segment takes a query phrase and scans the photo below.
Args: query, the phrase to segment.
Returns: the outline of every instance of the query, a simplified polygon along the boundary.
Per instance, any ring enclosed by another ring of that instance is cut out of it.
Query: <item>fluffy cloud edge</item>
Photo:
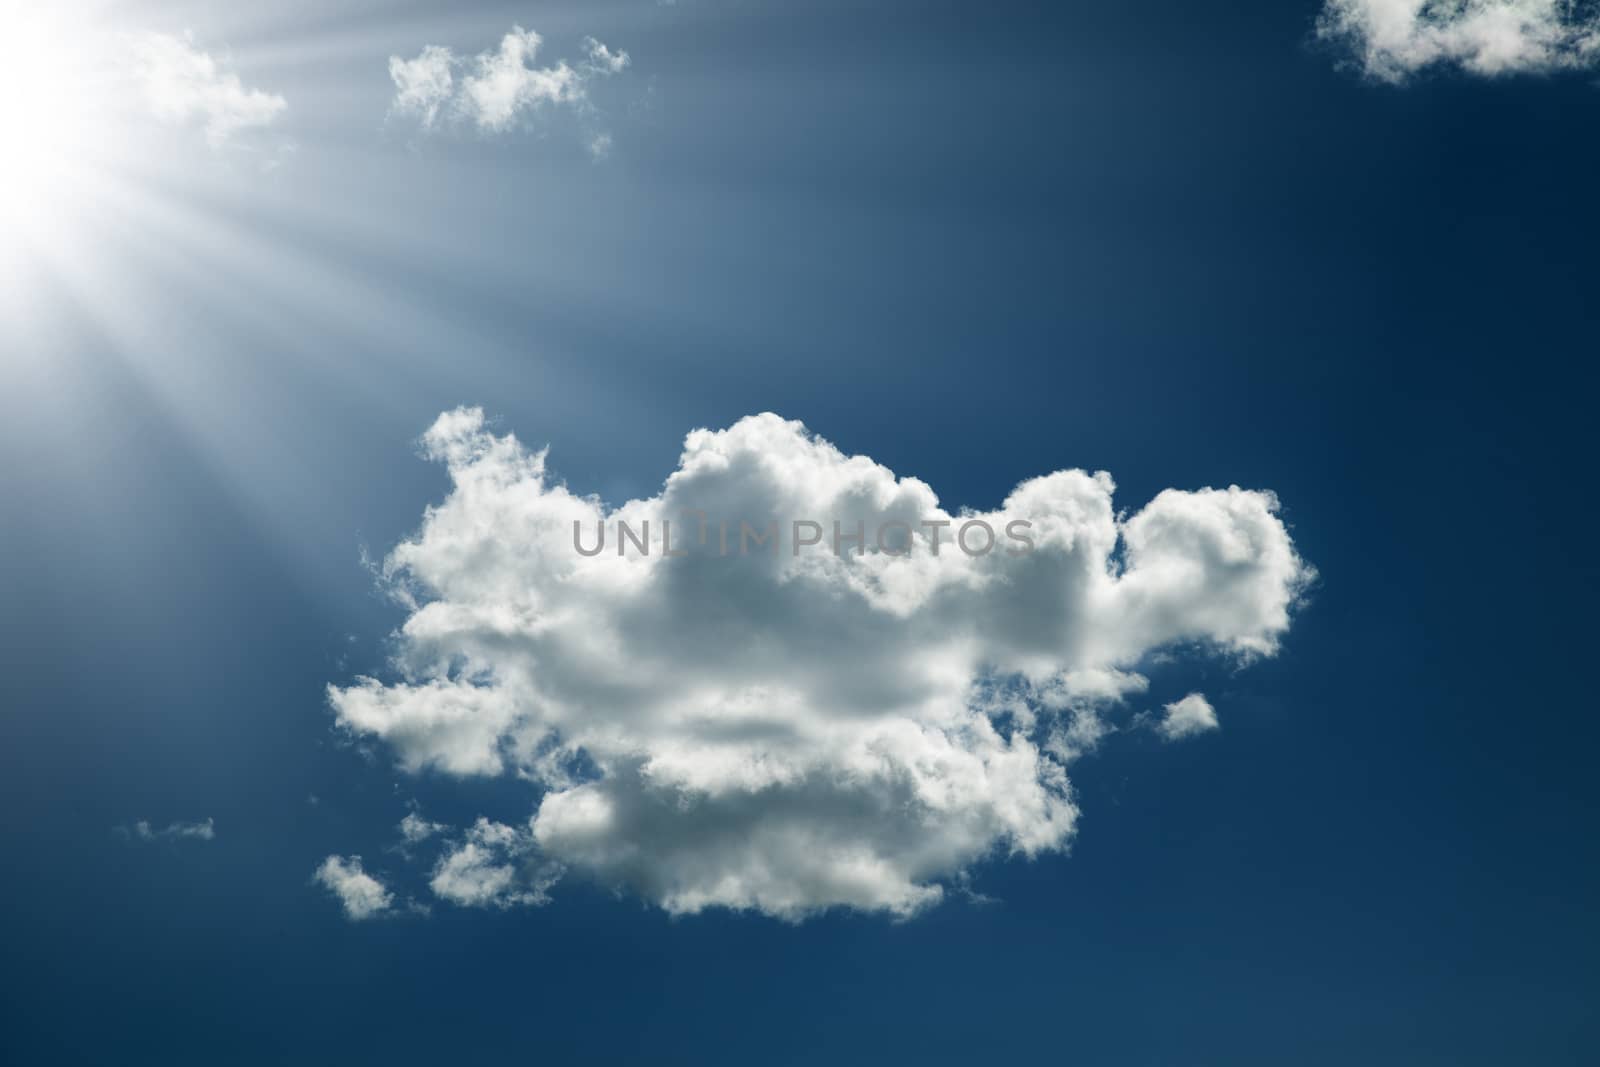
[[[1454,66],[1470,74],[1488,77],[1588,69],[1600,63],[1600,12],[1562,0],[1327,0],[1315,26],[1319,38],[1351,50],[1369,78],[1396,85],[1433,66]]]

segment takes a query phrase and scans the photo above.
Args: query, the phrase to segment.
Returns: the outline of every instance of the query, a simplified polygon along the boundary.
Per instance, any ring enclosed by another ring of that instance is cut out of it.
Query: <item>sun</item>
[[[0,0],[0,322],[12,360],[17,359],[16,331],[34,319],[42,295],[81,285],[85,264],[95,263],[95,217],[104,220],[116,193],[126,189],[139,157],[139,142],[127,120],[140,97],[129,77],[118,33],[107,25],[92,0],[50,0],[22,5]]]
[[[104,165],[115,139],[113,117],[119,105],[102,34],[61,13],[63,6],[41,4],[36,8],[0,17],[0,222],[6,239],[19,237],[24,231],[35,233],[57,223],[87,176]]]
[[[277,121],[289,106],[283,96],[242,83],[223,44],[220,58],[206,51],[169,11],[147,23],[127,0],[0,0],[0,364],[17,356],[19,335],[33,340],[56,313],[80,312],[104,329],[134,330],[140,315],[131,294],[157,263],[173,265],[172,242],[179,239],[212,249],[218,245],[204,193],[232,196],[251,163],[264,175],[282,153],[281,142],[252,136]]]

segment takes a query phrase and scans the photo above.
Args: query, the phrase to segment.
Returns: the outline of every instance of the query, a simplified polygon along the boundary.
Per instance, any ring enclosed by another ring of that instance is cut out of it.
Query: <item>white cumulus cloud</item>
[[[544,41],[538,33],[515,25],[501,40],[497,47],[464,59],[445,46],[429,45],[413,58],[389,57],[389,72],[396,89],[392,113],[415,118],[423,129],[430,129],[444,121],[466,122],[483,133],[503,133],[543,107],[563,106],[579,112],[590,112],[589,88],[594,79],[619,73],[630,64],[628,52],[612,49],[591,37],[584,40],[585,57],[574,65],[564,59],[543,66],[536,61]]]
[[[364,870],[359,856],[344,857],[330,854],[314,873],[314,880],[332,893],[340,902],[347,917],[357,921],[367,919],[388,911],[394,902],[393,896],[382,883]]]
[[[199,123],[212,145],[220,145],[240,130],[269,125],[286,112],[287,104],[283,96],[245,87],[237,74],[227,69],[226,64],[196,47],[192,39],[154,32],[142,32],[127,35],[130,69],[150,111],[158,118],[173,123]]]
[[[1206,732],[1219,729],[1218,716],[1209,701],[1200,693],[1190,693],[1178,701],[1164,705],[1162,716],[1155,728],[1168,740],[1178,740]]]
[[[1327,0],[1318,24],[1319,36],[1351,47],[1370,76],[1396,84],[1431,64],[1453,65],[1472,73],[1488,76],[1585,68],[1600,62],[1600,13],[1593,5],[1572,0]]]
[[[692,434],[659,494],[611,509],[548,478],[544,454],[489,430],[479,409],[446,412],[423,437],[424,455],[447,465],[453,488],[383,564],[407,606],[390,680],[361,678],[328,694],[343,729],[387,741],[403,771],[524,778],[538,800],[524,828],[481,822],[440,861],[432,882],[438,896],[464,903],[499,903],[507,894],[544,892],[524,871],[535,859],[638,894],[675,914],[722,906],[795,919],[836,905],[907,916],[940,900],[946,887],[987,856],[1035,856],[1066,847],[1079,817],[1064,765],[1108,732],[1098,717],[1144,687],[1151,653],[1180,646],[1243,661],[1275,653],[1311,569],[1298,556],[1271,492],[1240,489],[1166,490],[1130,517],[1116,511],[1110,475],[1066,469],[1021,483],[994,512],[948,512],[927,484],[841,450],[771,413]],[[1021,521],[1032,550],[1006,537],[984,552],[980,521],[998,533]],[[756,534],[775,521],[778,538],[740,554],[740,519]],[[794,544],[795,520],[816,521],[824,543],[802,551]],[[573,545],[575,521],[591,549],[599,522],[610,531],[604,552],[585,557]],[[617,521],[649,535],[618,554]],[[842,538],[864,531],[864,545],[830,550],[835,522]],[[722,521],[733,531],[728,554],[721,554]]]

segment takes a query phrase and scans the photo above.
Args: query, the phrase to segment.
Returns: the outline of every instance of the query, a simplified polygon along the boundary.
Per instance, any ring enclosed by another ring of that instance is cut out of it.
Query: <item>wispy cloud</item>
[[[408,60],[394,55],[389,61],[390,77],[398,89],[391,108],[396,114],[414,116],[425,129],[432,127],[455,93],[455,57],[449,48],[429,45],[414,58]]]
[[[163,828],[155,828],[148,821],[142,820],[136,821],[130,826],[120,826],[116,828],[118,833],[127,838],[142,841],[193,839],[209,841],[215,838],[214,820],[209,817],[201,821],[190,823],[174,822]]]
[[[200,125],[211,145],[221,145],[242,130],[270,125],[283,115],[289,106],[281,95],[245,87],[237,74],[228,69],[227,63],[198,48],[191,37],[141,31],[126,36],[130,71],[152,115],[166,122]]]
[[[1384,82],[1399,83],[1420,70],[1434,65],[1453,66],[1474,74],[1488,76],[1585,68],[1600,64],[1600,9],[1570,0],[1327,0],[1318,23],[1319,36],[1351,48],[1367,74]]]
[[[595,79],[618,74],[630,65],[628,52],[612,49],[593,38],[584,38],[584,56],[575,63],[564,59],[542,66],[536,62],[544,40],[538,33],[515,25],[496,47],[464,59],[445,46],[429,45],[411,59],[391,55],[388,70],[397,90],[391,108],[392,114],[413,118],[424,131],[450,123],[464,123],[487,135],[508,132],[545,107],[564,107],[580,114],[592,111],[588,90]]]

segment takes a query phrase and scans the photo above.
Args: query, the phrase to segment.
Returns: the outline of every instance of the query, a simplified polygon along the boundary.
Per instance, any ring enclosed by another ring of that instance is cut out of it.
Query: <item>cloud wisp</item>
[[[946,512],[929,486],[838,448],[771,413],[688,435],[676,468],[657,495],[611,509],[550,479],[542,453],[489,430],[479,409],[444,413],[422,439],[424,455],[447,465],[453,488],[385,562],[383,572],[410,612],[397,636],[393,678],[329,687],[330,704],[343,731],[386,741],[402,771],[468,778],[518,775],[539,798],[524,827],[481,821],[450,847],[433,872],[433,891],[447,901],[496,905],[539,902],[558,867],[682,914],[720,906],[794,919],[836,906],[907,916],[933,904],[975,863],[993,856],[1033,856],[1066,848],[1079,818],[1065,766],[1107,732],[1099,716],[1149,684],[1140,670],[1155,651],[1182,646],[1241,662],[1275,653],[1312,571],[1296,552],[1271,492],[1238,489],[1166,490],[1131,517],[1116,511],[1110,475],[1066,469],[1021,483],[994,512]],[[717,518],[818,517],[845,534],[844,551],[806,551],[770,540],[749,551],[722,551]],[[1031,548],[969,552],[955,542],[979,523],[1004,531],[1026,521]],[[587,555],[575,549],[574,529],[624,524],[643,535]],[[688,535],[695,514],[712,517],[709,537]],[[900,530],[898,544],[850,533]]]
[[[446,46],[428,45],[412,58],[390,56],[389,72],[396,89],[390,113],[414,119],[422,130],[433,130],[448,124],[465,124],[486,135],[509,132],[543,109],[561,107],[582,115],[593,112],[589,91],[594,80],[621,73],[630,63],[628,52],[612,49],[593,38],[584,38],[584,57],[575,63],[562,59],[543,67],[536,62],[544,40],[538,33],[515,25],[496,47],[469,59],[459,57]],[[610,135],[596,132],[588,140],[597,157],[610,148]]]
[[[177,124],[197,124],[203,129],[208,143],[219,147],[242,130],[267,126],[278,120],[289,107],[283,96],[244,86],[239,77],[224,62],[197,48],[192,38],[152,32],[127,34],[126,41],[130,72],[150,112],[158,119]]]
[[[1600,63],[1600,9],[1572,0],[1327,0],[1318,22],[1318,36],[1351,49],[1369,76],[1395,85],[1416,73],[1431,66],[1454,66],[1474,75],[1493,76],[1591,68]]]
[[[138,820],[130,826],[117,826],[118,833],[131,840],[146,841],[190,839],[208,841],[215,839],[214,819],[208,817],[203,820],[190,823],[174,822],[163,828],[155,828],[147,820]]]

